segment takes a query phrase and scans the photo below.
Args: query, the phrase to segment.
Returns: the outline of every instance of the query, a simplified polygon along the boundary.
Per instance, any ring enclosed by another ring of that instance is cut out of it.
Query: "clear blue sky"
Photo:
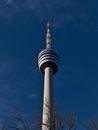
[[[0,118],[4,118],[9,117],[12,112],[16,109],[22,110],[28,115],[36,111],[41,111],[42,96],[43,86],[43,77],[38,68],[37,62],[37,58],[39,51],[45,48],[45,44],[46,26],[47,20],[51,20],[52,32],[52,48],[58,52],[60,58],[58,71],[54,78],[54,93],[56,102],[58,102],[60,110],[63,113],[67,111],[74,111],[78,113],[80,119],[84,120],[96,115],[98,112],[98,0],[91,0],[87,1],[83,0],[79,1],[80,0],[71,1],[73,0],[57,0],[55,3],[55,0],[37,0],[33,1],[27,0],[0,0]]]

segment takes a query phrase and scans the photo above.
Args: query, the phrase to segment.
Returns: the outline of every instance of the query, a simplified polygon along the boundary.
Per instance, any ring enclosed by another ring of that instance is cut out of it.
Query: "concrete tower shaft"
[[[48,21],[47,27],[46,42],[46,49],[42,50],[39,54],[38,57],[38,62],[39,68],[42,73],[43,75],[44,73],[44,88],[43,103],[43,107],[42,122],[42,130],[51,130],[51,127],[49,126],[53,125],[53,122],[51,122],[52,120],[52,116],[51,109],[53,109],[53,103],[54,105],[53,98],[53,84],[52,86],[53,74],[55,74],[57,72],[58,56],[56,52],[55,51],[51,49],[51,37],[50,28],[50,24]]]

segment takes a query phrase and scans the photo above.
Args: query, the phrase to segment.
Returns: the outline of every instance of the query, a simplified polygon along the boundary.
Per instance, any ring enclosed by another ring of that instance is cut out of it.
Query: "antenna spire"
[[[51,29],[49,20],[47,24],[47,28],[46,41],[46,48],[51,48],[51,34],[50,29]]]

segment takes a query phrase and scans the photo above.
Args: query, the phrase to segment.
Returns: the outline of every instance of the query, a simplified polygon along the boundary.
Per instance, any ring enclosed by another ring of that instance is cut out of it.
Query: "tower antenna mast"
[[[51,26],[49,20],[47,23],[47,28],[46,41],[46,48],[51,48]]]

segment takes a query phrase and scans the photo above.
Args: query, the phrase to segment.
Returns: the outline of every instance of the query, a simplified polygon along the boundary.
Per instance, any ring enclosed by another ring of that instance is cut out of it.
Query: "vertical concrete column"
[[[51,124],[50,125],[51,119],[51,104],[53,104],[53,96],[52,92],[53,94],[52,88],[53,90],[52,85],[52,74],[53,76],[52,68],[51,67],[47,67],[45,68],[44,79],[44,90],[43,105],[43,111],[42,124],[43,122],[42,126],[42,130],[50,130],[50,126]]]

